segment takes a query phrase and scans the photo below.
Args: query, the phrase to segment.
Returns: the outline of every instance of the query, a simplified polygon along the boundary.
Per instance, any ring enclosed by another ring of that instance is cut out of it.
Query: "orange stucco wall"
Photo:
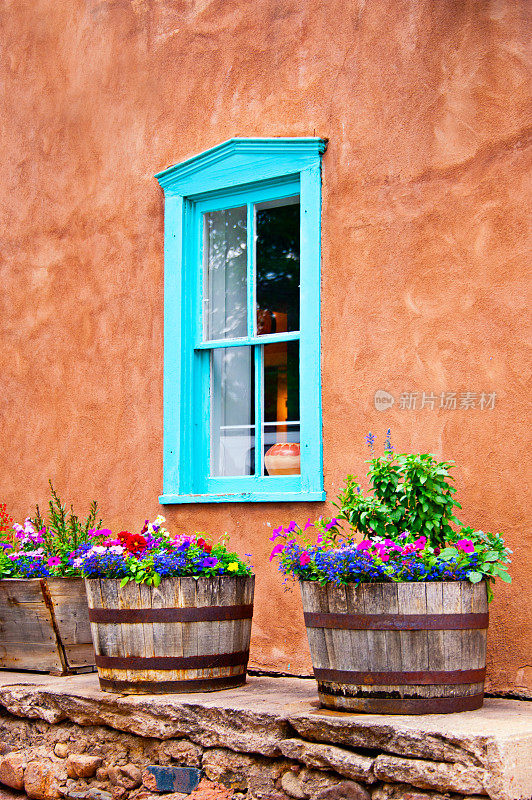
[[[153,173],[234,136],[321,136],[330,139],[323,163],[322,338],[325,485],[332,499],[347,472],[364,473],[364,435],[371,429],[382,440],[389,425],[398,451],[429,451],[455,462],[464,522],[505,532],[514,551],[513,586],[499,585],[492,609],[489,667],[491,689],[532,691],[530,593],[532,562],[526,487],[530,476],[526,421],[526,213],[527,133],[527,0],[254,0],[3,0],[0,10],[1,308],[1,497],[19,520],[47,497],[47,478],[83,513],[92,497],[99,499],[107,525],[135,529],[162,510],[157,501],[162,483],[163,197]],[[270,524],[332,511],[331,505],[236,505],[166,507],[172,529],[229,532],[236,547],[252,553],[258,576],[252,662],[262,668],[303,674],[310,665],[297,589],[288,594],[268,560]],[[398,400],[401,392],[497,392],[494,409],[402,409]],[[388,390],[397,400],[390,410],[376,411],[374,392]]]

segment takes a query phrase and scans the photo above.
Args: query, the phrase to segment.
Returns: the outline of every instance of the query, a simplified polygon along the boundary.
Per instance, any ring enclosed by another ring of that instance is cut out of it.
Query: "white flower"
[[[106,549],[111,553],[120,555],[124,553],[125,549],[123,546],[119,545],[114,545]]]
[[[24,552],[26,556],[37,558],[43,557],[44,553],[44,552],[43,548],[40,548]]]
[[[81,558],[77,558],[72,561],[72,565],[75,569],[79,569],[82,567],[83,563],[83,558],[79,557]]]
[[[109,549],[103,546],[94,546],[89,552],[88,550],[87,556],[90,555],[94,554],[98,555],[102,555]]]

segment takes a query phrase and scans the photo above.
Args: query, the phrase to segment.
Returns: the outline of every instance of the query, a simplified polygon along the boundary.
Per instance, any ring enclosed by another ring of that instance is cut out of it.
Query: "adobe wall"
[[[298,592],[286,593],[268,560],[270,524],[332,512],[331,505],[221,505],[160,508],[157,499],[162,487],[163,198],[153,173],[234,136],[321,136],[330,139],[323,163],[322,346],[325,486],[332,499],[347,472],[365,473],[364,435],[371,429],[381,441],[390,426],[396,451],[428,451],[455,462],[464,522],[505,532],[514,553],[513,585],[499,587],[492,610],[489,668],[491,690],[532,691],[532,621],[525,608],[532,576],[527,500],[525,297],[527,132],[526,0],[350,0],[254,0],[4,0],[0,9],[2,105],[1,162],[1,412],[3,443],[0,494],[18,520],[47,498],[47,477],[81,511],[98,498],[108,526],[133,529],[163,510],[173,529],[229,532],[235,547],[252,554],[258,577],[252,661],[263,669],[305,674],[310,667]],[[497,392],[494,409],[401,409],[402,392]],[[374,393],[387,390],[396,400],[388,411],[375,410]]]

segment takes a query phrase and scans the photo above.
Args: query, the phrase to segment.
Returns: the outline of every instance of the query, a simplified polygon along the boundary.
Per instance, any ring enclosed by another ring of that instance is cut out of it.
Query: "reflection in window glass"
[[[247,264],[247,208],[243,207],[215,211],[204,214],[204,252],[203,256],[204,272],[204,339],[217,339],[243,337],[247,332],[247,280],[246,276]]]
[[[300,286],[300,211],[299,196],[259,204],[255,205],[256,219],[256,274],[257,334],[265,334],[299,330]]]
[[[254,350],[250,347],[215,348],[211,354],[211,476],[239,476],[255,474],[255,410],[254,387]]]
[[[263,446],[265,467],[265,474],[300,474],[299,453],[300,433],[299,384],[299,341],[290,341],[266,345],[263,349],[264,374],[263,378],[264,396]]]

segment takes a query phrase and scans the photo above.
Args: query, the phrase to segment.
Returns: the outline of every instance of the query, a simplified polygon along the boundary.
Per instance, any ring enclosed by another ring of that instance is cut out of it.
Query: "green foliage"
[[[393,538],[406,531],[426,538],[434,546],[442,545],[453,531],[450,523],[460,524],[453,512],[454,507],[460,507],[453,497],[456,491],[450,471],[453,466],[451,462],[440,462],[429,454],[413,454],[397,455],[390,452],[384,457],[374,457],[369,461],[370,467],[368,474],[373,495],[367,497],[362,494],[358,480],[352,475],[348,475],[344,489],[339,494],[337,506],[339,510],[338,518],[345,521],[369,538],[377,536]]]
[[[48,505],[48,523],[44,520],[38,504],[36,508],[35,518],[29,518],[37,531],[42,531],[47,554],[59,556],[62,560],[61,574],[68,575],[77,575],[78,571],[69,566],[67,557],[70,552],[75,550],[82,544],[89,541],[89,530],[98,529],[102,526],[102,519],[98,518],[98,506],[96,501],[92,500],[86,520],[84,522],[75,514],[72,504],[68,513],[50,479],[49,481],[51,495]]]

